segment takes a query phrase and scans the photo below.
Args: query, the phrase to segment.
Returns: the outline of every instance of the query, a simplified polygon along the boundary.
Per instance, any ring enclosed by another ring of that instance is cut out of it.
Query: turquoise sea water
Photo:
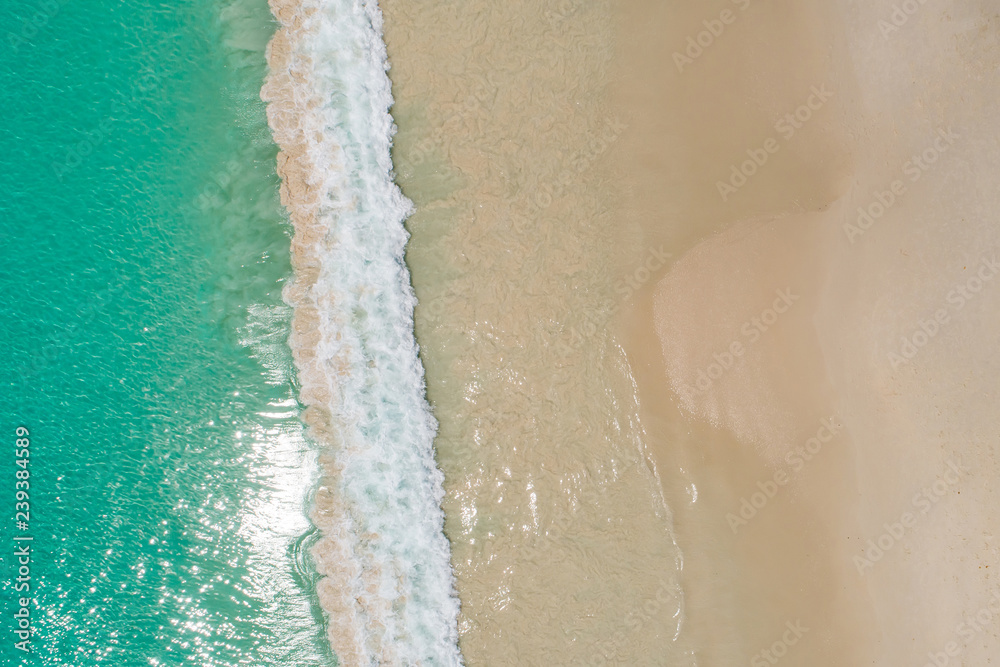
[[[264,0],[235,3],[200,0],[162,2],[3,2],[0,35],[0,78],[7,110],[0,135],[0,286],[4,298],[0,328],[3,417],[0,426],[0,588],[3,592],[0,663],[42,665],[332,665],[305,555],[310,526],[303,512],[314,481],[313,453],[303,437],[287,340],[290,316],[280,292],[290,273],[287,226],[276,195],[275,152],[258,93],[265,74],[264,48],[274,28]],[[30,536],[31,653],[15,648],[18,601],[14,536]],[[23,532],[15,526],[15,428],[30,430],[30,522]]]

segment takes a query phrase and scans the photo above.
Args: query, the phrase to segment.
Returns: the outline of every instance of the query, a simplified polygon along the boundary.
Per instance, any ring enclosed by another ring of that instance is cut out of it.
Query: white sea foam
[[[402,223],[413,207],[393,183],[390,147],[395,128],[388,111],[392,101],[379,7],[373,0],[271,0],[272,12],[282,24],[267,50],[270,74],[262,91],[272,131],[281,151],[278,158],[284,202],[296,231],[292,244],[295,278],[284,295],[295,311],[291,341],[301,382],[300,394],[313,435],[323,448],[324,478],[316,494],[313,519],[323,536],[312,552],[322,579],[318,587],[332,645],[342,665],[461,665],[457,641],[458,606],[441,508],[443,476],[435,465],[433,446],[436,425],[425,398],[424,375],[413,333],[414,298],[403,256],[407,235]]]

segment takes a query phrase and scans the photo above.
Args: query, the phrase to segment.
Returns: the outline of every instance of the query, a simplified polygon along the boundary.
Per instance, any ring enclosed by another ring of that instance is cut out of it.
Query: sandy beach
[[[447,527],[461,601],[460,644],[469,665],[515,660],[519,664],[791,665],[932,664],[983,664],[1000,653],[993,625],[973,619],[988,605],[996,546],[994,373],[999,302],[993,290],[997,146],[993,121],[998,57],[996,19],[983,2],[907,5],[735,0],[710,3],[591,2],[409,5],[383,2],[398,130],[393,155],[398,183],[416,205],[407,257],[419,300],[415,326],[441,431],[435,445],[445,477]]]
[[[989,436],[996,419],[972,397],[993,394],[997,384],[977,370],[991,367],[997,300],[971,292],[991,271],[996,225],[967,211],[991,209],[996,195],[976,187],[975,163],[985,172],[992,138],[973,148],[961,136],[995,136],[987,100],[996,99],[995,83],[969,53],[996,61],[992,17],[974,2],[897,13],[889,2],[862,11],[849,5],[720,3],[721,16],[700,8],[697,16],[664,8],[661,20],[649,21],[649,3],[635,3],[622,32],[650,37],[631,40],[633,57],[624,49],[619,97],[637,116],[623,140],[623,169],[639,155],[649,156],[632,198],[649,240],[674,239],[681,258],[642,293],[624,331],[645,405],[643,415],[667,490],[691,483],[703,490],[697,503],[673,495],[678,542],[685,554],[689,627],[704,664],[732,664],[787,655],[786,664],[942,664],[961,655],[964,664],[982,664],[999,649],[965,623],[987,603],[993,549],[987,546],[996,518],[981,481],[996,474]],[[788,647],[787,624],[801,622],[809,631]],[[717,642],[719,626],[735,629],[733,642]],[[672,71],[655,67],[681,51]],[[665,40],[652,37],[664,25],[674,28]]]

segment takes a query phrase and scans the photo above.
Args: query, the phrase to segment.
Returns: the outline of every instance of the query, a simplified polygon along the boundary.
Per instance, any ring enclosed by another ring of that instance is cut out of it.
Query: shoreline
[[[459,609],[441,507],[442,476],[433,459],[433,439],[437,426],[426,400],[425,376],[413,334],[414,297],[403,255],[407,235],[402,224],[413,207],[392,181],[390,149],[395,127],[389,114],[392,98],[377,3],[358,8],[352,1],[319,3],[271,0],[271,11],[281,25],[267,47],[268,77],[261,91],[274,141],[280,148],[277,158],[281,201],[295,230],[291,245],[294,278],[282,295],[293,308],[291,346],[299,380],[299,401],[307,407],[301,416],[319,452],[320,477],[309,516],[320,536],[309,550],[320,578],[316,590],[326,620],[326,635],[341,665],[397,664],[462,665],[456,622]]]
[[[445,479],[446,532],[451,542],[462,611],[459,620],[462,652],[470,665],[516,660],[523,664],[652,664],[654,659],[680,665],[694,664],[679,636],[684,625],[684,593],[678,582],[684,559],[673,538],[671,508],[665,503],[640,427],[633,378],[610,329],[618,289],[633,290],[619,270],[620,260],[638,247],[634,228],[616,217],[606,166],[630,120],[611,109],[607,93],[613,18],[608,2],[550,8],[523,1],[498,5],[478,0],[458,6],[411,6],[391,0],[383,3],[398,131],[393,151],[399,185],[418,208],[407,224],[412,236],[406,252],[417,294],[416,332],[428,373],[428,395],[442,426],[435,444]],[[649,280],[647,267],[635,280]]]

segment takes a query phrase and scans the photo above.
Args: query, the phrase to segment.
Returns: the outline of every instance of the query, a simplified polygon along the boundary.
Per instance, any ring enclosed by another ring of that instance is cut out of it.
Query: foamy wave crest
[[[393,183],[390,146],[395,129],[388,112],[392,101],[378,3],[361,0],[271,0],[272,12],[282,24],[268,48],[269,76],[262,92],[273,134],[281,150],[278,157],[282,199],[296,231],[292,242],[295,279],[286,289],[285,298],[295,309],[291,342],[298,369],[306,420],[325,451],[321,458],[324,476],[317,491],[312,518],[323,536],[311,552],[322,576],[318,594],[328,617],[328,636],[342,665],[462,665],[457,643],[457,604],[441,506],[443,478],[433,459],[434,422],[425,399],[424,378],[413,333],[414,298],[403,256],[407,235],[402,223],[413,207]]]

